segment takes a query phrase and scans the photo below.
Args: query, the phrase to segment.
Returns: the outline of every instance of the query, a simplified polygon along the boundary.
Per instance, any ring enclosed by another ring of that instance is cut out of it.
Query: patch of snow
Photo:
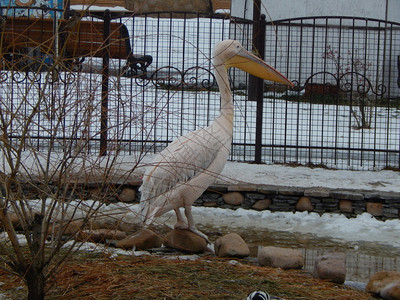
[[[69,7],[73,10],[80,11],[104,11],[107,9],[111,11],[112,12],[127,12],[130,11],[125,8],[126,7],[116,6],[108,7],[92,5],[87,5],[81,4],[83,5],[72,5]]]
[[[162,258],[175,260],[188,261],[194,261],[200,258],[200,256],[196,255],[175,255],[171,256],[165,256]]]
[[[347,218],[343,215],[330,213],[326,213],[322,215],[316,213],[300,212],[283,212],[259,211],[240,209],[234,210],[218,208],[197,207],[193,207],[193,212],[194,218],[198,224],[207,224],[211,226],[218,227],[240,228],[241,229],[250,228],[253,230],[261,230],[266,229],[276,231],[286,231],[295,232],[303,234],[311,234],[321,237],[326,237],[351,242],[358,242],[363,241],[374,242],[400,248],[400,241],[398,238],[398,232],[400,232],[400,220],[397,219],[382,221],[376,219],[368,213],[364,213],[354,218]]]
[[[363,171],[335,170],[319,168],[293,167],[282,165],[261,165],[233,162],[228,161],[218,181],[218,183],[265,185],[310,188],[320,187],[334,189],[352,190],[356,189],[376,191],[395,192],[400,192],[400,172],[396,172],[388,170],[376,171]]]

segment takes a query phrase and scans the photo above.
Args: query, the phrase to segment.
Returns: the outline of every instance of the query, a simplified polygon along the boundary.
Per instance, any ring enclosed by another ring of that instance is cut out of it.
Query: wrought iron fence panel
[[[396,41],[400,36],[400,24],[375,20],[341,17],[324,17],[322,18],[305,18],[277,21],[267,24],[266,51],[266,61],[272,62],[278,70],[286,70],[287,77],[297,84],[294,92],[281,93],[271,92],[270,101],[265,104],[265,115],[263,157],[267,163],[279,162],[318,165],[336,168],[363,169],[399,168],[400,150],[399,87],[396,83],[399,71],[396,67],[400,46]]]
[[[3,63],[0,72],[0,103],[4,119],[10,122],[6,129],[11,138],[18,139],[22,133],[19,124],[39,106],[28,129],[32,148],[48,147],[51,143],[56,151],[62,151],[65,142],[86,143],[84,150],[99,154],[106,139],[106,151],[134,155],[142,151],[159,152],[178,136],[207,125],[219,114],[220,98],[212,70],[212,51],[214,44],[221,40],[230,38],[239,40],[248,49],[252,48],[253,22],[219,15],[187,14],[151,14],[127,14],[109,15],[111,24],[123,24],[129,35],[129,41],[134,58],[151,57],[144,68],[139,59],[134,68],[124,59],[101,55],[68,58],[68,63],[58,64],[58,59],[42,69],[10,69]],[[291,90],[266,82],[263,102],[261,144],[261,161],[268,163],[290,163],[348,169],[365,169],[400,168],[400,103],[398,57],[400,53],[400,25],[378,20],[333,17],[335,18],[309,18],[285,20],[266,23],[265,60],[293,81],[296,86]],[[250,162],[255,161],[257,142],[257,102],[248,100],[249,79],[246,73],[235,69],[229,71],[235,106],[235,120],[231,159]],[[107,17],[88,13],[80,19],[90,22],[103,22]]]

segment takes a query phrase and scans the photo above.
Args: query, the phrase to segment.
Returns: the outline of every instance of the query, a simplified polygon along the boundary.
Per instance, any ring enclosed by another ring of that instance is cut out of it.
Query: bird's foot
[[[209,243],[211,246],[211,243],[209,239],[208,240],[208,236],[203,233],[196,228],[189,228],[187,229],[199,236],[205,239],[208,245]]]
[[[179,221],[181,222],[177,222],[174,226],[174,229],[189,230],[190,230],[188,226],[184,221]]]
[[[174,229],[177,229],[186,230],[190,231],[199,236],[205,239],[207,243],[211,245],[211,243],[207,236],[196,228],[190,227],[184,222],[178,222],[174,225]]]

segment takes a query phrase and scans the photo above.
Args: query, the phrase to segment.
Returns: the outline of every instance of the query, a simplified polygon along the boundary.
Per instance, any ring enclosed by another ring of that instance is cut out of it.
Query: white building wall
[[[261,13],[267,15],[267,20],[277,20],[290,18],[316,16],[346,16],[372,18],[386,20],[396,22],[400,22],[400,0],[337,0],[333,1],[325,0],[262,0],[262,8]],[[252,19],[253,11],[253,0],[231,0],[231,15],[237,17]]]

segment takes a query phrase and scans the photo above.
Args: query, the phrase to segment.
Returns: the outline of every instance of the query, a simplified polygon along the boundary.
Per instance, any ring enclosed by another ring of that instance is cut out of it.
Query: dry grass
[[[212,256],[205,256],[196,261],[183,261],[175,259],[167,259],[155,256],[148,256],[134,257],[120,256],[115,259],[102,255],[77,256],[66,264],[49,287],[47,299],[213,299],[244,299],[249,292],[256,290],[263,290],[280,297],[287,299],[368,299],[368,294],[357,291],[338,285],[317,280],[311,277],[309,273],[299,270],[284,271],[284,270],[256,266],[248,261],[241,261],[236,265],[230,264],[229,260],[216,258]],[[1,272],[0,281],[4,283],[0,290],[15,299],[19,299],[26,292],[20,288],[21,280]]]

